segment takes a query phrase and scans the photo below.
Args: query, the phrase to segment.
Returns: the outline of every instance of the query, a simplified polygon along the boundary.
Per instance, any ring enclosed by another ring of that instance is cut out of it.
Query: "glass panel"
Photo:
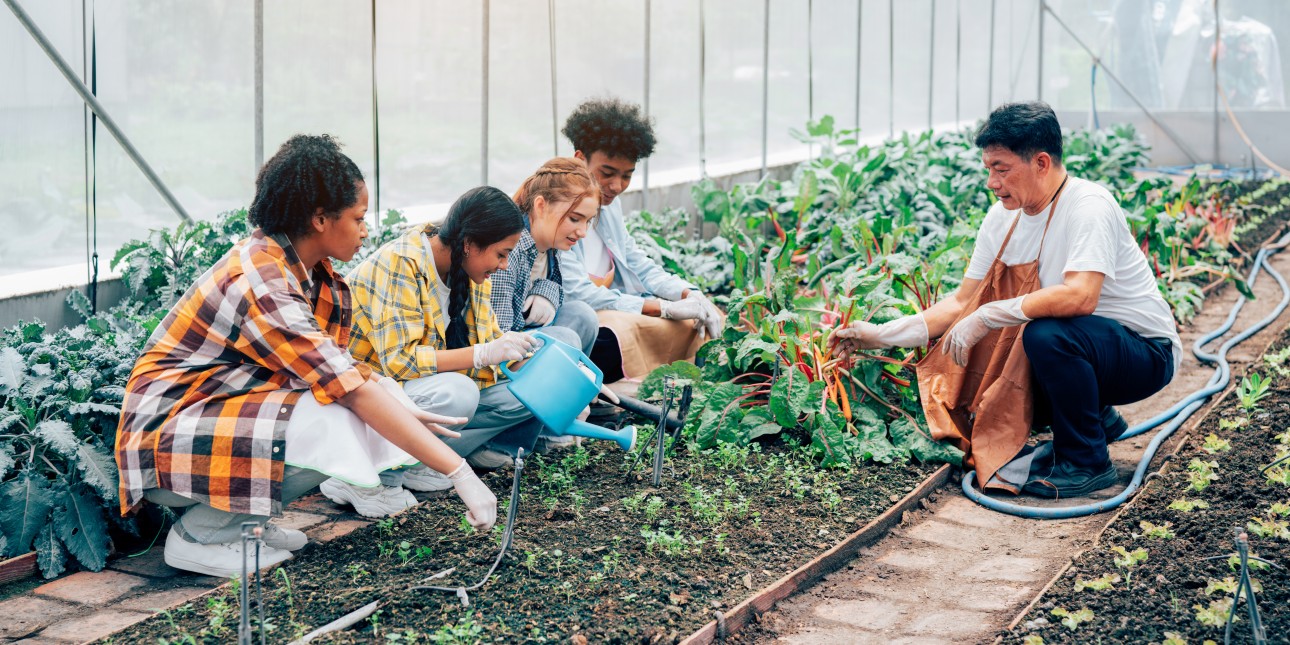
[[[0,93],[0,229],[7,233],[0,237],[0,276],[86,261],[85,146],[85,124],[83,102],[7,7],[0,11],[0,82],[7,90]],[[81,3],[68,0],[23,4],[31,19],[76,70],[83,69],[82,22]]]
[[[649,171],[655,173],[691,169],[697,174],[699,162],[699,46],[699,3],[692,0],[652,0],[651,44],[650,111],[655,121],[655,130],[658,140],[656,151],[650,160]],[[706,106],[709,118],[716,114],[710,106]],[[706,9],[705,20],[712,12]]]
[[[895,131],[908,130],[916,132],[926,130],[929,124],[929,75],[931,59],[934,53],[931,49],[931,0],[914,0],[895,3],[895,32],[898,36],[895,58],[893,92],[895,108]]]
[[[894,0],[862,0],[862,29],[860,81],[861,85],[861,136],[888,136],[892,129],[892,76],[890,72],[891,57],[891,10]]]

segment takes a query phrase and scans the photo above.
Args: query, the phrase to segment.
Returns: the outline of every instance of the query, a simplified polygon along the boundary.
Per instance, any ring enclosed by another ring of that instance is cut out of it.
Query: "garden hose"
[[[974,488],[975,471],[968,472],[962,479],[962,490],[967,497],[989,509],[1024,518],[1049,519],[1066,519],[1096,514],[1119,507],[1139,489],[1145,478],[1146,472],[1159,449],[1169,437],[1201,407],[1211,395],[1225,389],[1231,380],[1231,370],[1226,358],[1230,349],[1275,321],[1290,304],[1290,287],[1282,276],[1266,263],[1266,259],[1290,243],[1290,234],[1286,234],[1276,244],[1261,248],[1256,255],[1246,283],[1253,285],[1261,270],[1265,270],[1280,286],[1284,297],[1268,316],[1223,343],[1215,354],[1205,352],[1202,347],[1231,330],[1246,300],[1242,297],[1234,304],[1224,324],[1194,342],[1193,354],[1203,362],[1216,365],[1215,373],[1206,385],[1184,398],[1164,412],[1127,430],[1118,440],[1138,436],[1164,423],[1164,426],[1151,441],[1140,460],[1130,483],[1123,492],[1106,500],[1078,506],[1053,508],[1032,507],[1004,501],[987,496]]]

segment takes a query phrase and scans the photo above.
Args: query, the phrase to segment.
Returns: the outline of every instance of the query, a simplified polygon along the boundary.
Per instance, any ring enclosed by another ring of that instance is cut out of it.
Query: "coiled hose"
[[[1261,271],[1266,271],[1279,285],[1283,294],[1281,301],[1268,316],[1223,343],[1215,354],[1204,351],[1204,346],[1225,334],[1231,329],[1246,301],[1243,297],[1235,303],[1223,325],[1195,341],[1192,353],[1202,362],[1216,365],[1215,373],[1206,385],[1184,398],[1164,412],[1127,430],[1118,440],[1137,436],[1164,424],[1145,450],[1130,482],[1124,491],[1109,499],[1084,505],[1065,507],[1033,507],[1004,501],[984,495],[974,487],[975,472],[969,472],[962,478],[962,490],[967,497],[989,509],[1024,518],[1061,519],[1080,517],[1104,512],[1118,507],[1128,500],[1141,486],[1152,461],[1163,443],[1203,405],[1210,396],[1225,389],[1231,380],[1231,370],[1226,357],[1230,349],[1275,321],[1290,304],[1290,286],[1283,277],[1266,263],[1268,257],[1290,244],[1290,234],[1286,234],[1276,243],[1259,249],[1247,279],[1248,284],[1253,285]]]

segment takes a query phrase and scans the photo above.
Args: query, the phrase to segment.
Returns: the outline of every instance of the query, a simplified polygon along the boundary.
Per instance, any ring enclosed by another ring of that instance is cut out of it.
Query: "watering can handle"
[[[547,334],[541,331],[528,332],[533,336],[544,341],[544,346],[547,344],[555,341],[556,340]],[[509,378],[513,379],[515,372],[510,368],[508,364],[504,363],[498,366],[504,374]],[[511,363],[522,362],[520,361],[515,361]]]

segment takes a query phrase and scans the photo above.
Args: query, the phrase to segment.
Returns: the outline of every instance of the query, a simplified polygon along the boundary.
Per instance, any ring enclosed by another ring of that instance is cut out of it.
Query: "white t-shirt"
[[[611,267],[611,256],[605,243],[599,233],[595,229],[595,225],[587,228],[587,235],[580,242],[584,251],[584,267],[590,275],[600,278],[606,275]]]
[[[1039,262],[1039,277],[1042,288],[1063,284],[1065,272],[1094,271],[1105,275],[1098,304],[1093,313],[1116,321],[1147,338],[1169,339],[1173,346],[1175,374],[1182,362],[1182,346],[1171,310],[1159,292],[1155,278],[1140,247],[1135,243],[1122,210],[1108,191],[1096,183],[1071,177],[1059,198]],[[1022,210],[1006,210],[1001,203],[995,203],[982,223],[966,277],[979,280],[985,277],[1015,217],[1020,213],[1021,219],[1001,259],[1005,264],[1014,265],[1033,261],[1037,257],[1049,211],[1048,207],[1036,215],[1026,215]]]

